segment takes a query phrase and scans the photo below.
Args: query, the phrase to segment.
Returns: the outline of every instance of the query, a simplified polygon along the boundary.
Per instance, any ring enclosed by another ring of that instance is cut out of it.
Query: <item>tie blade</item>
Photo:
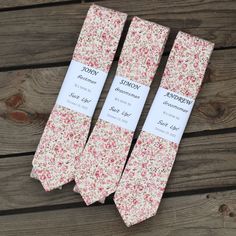
[[[140,223],[150,218],[156,214],[159,205],[159,201],[154,201],[151,203],[145,200],[142,200],[142,197],[138,196],[137,194],[135,198],[133,196],[129,195],[130,196],[127,195],[119,194],[119,192],[116,192],[114,197],[114,201],[117,208],[126,226],[129,227],[136,224]]]
[[[87,178],[83,180],[82,180],[74,187],[74,191],[81,194],[82,197],[86,204],[86,205],[90,205],[98,201],[103,204],[105,201],[106,197],[107,197],[115,191],[117,187],[117,184],[107,185],[106,185],[103,183],[98,183],[94,184],[94,180],[92,179]],[[119,181],[117,180],[115,183],[116,183]]]
[[[179,142],[175,142],[167,138],[162,138],[161,136],[151,132],[147,132],[143,130],[140,135],[135,145],[125,169],[116,192],[114,201],[119,211],[127,226],[133,225],[151,217],[156,214],[177,154]],[[209,42],[179,31],[167,62],[160,86],[168,90],[190,98],[195,99],[199,91],[209,59],[213,49],[213,44]],[[157,113],[160,107],[155,107]],[[161,117],[155,116],[159,119]]]
[[[86,142],[90,127],[91,121],[91,117],[93,114],[93,108],[89,113],[76,111],[75,107],[68,105],[63,99],[67,100],[64,92],[60,93],[58,99],[61,93],[61,101],[63,101],[63,105],[57,101],[52,111],[37,149],[33,162],[34,173],[31,176],[40,180],[46,191],[49,191],[58,188],[74,179],[75,162],[78,160]],[[93,4],[88,11],[75,48],[72,61],[75,66],[67,71],[74,72],[63,80],[70,87],[70,82],[73,82],[73,78],[77,78],[76,74],[80,71],[76,65],[79,63],[92,67],[97,70],[101,70],[105,75],[104,79],[109,71],[115,55],[127,15],[127,14],[119,12]],[[94,99],[96,104],[97,97],[101,94],[97,94]]]
[[[80,165],[77,166],[75,180],[80,192],[86,203],[90,204],[110,195],[111,193],[115,192],[121,176],[128,154],[132,141],[134,130],[118,126],[115,121],[113,123],[100,119],[99,118],[82,153]],[[134,17],[131,23],[119,60],[116,75],[123,77],[146,86],[150,86],[156,71],[158,67],[169,31],[169,29],[160,25]],[[126,95],[122,98],[126,101]]]

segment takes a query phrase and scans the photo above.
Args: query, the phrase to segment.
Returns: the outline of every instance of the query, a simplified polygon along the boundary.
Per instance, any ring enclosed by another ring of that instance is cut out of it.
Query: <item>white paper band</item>
[[[106,79],[107,73],[102,71],[83,64],[79,62],[72,60],[69,67],[63,83],[59,94],[56,103],[59,105],[66,107],[70,109],[84,114],[90,117],[92,117]]]
[[[195,100],[173,92],[160,87],[158,90],[153,102],[142,130],[178,144],[180,143],[182,136],[186,126],[194,104]]]
[[[150,88],[147,86],[119,76],[116,76],[112,84],[105,102],[100,115],[99,118],[103,120],[107,121],[123,128],[133,131],[135,130],[142,111]]]

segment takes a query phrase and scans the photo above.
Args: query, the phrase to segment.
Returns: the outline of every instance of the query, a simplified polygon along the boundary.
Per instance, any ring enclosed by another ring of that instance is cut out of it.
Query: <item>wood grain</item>
[[[217,135],[189,138],[183,138],[174,167],[169,180],[166,192],[176,192],[189,190],[226,187],[236,186],[236,169],[234,168],[236,165],[236,133],[231,134]],[[32,167],[31,163],[34,156],[28,155],[30,156],[22,156],[6,158],[0,158],[0,187],[1,191],[0,198],[0,210],[6,210],[44,206],[82,202],[81,196],[72,192],[74,183],[65,186],[62,190],[58,190],[48,193],[44,192],[42,187],[39,182],[28,177]]]
[[[9,10],[11,8],[21,7],[36,6],[42,4],[54,3],[63,2],[68,2],[72,0],[2,0],[4,1],[0,1],[0,10],[3,9],[7,9]],[[79,0],[78,0],[78,2],[82,2]]]
[[[4,216],[0,218],[0,231],[1,235],[61,235],[94,235],[98,236],[115,235],[145,235],[172,236],[176,235],[181,236],[189,235],[194,236],[210,236],[208,235],[220,236],[224,235],[231,236],[235,236],[236,224],[236,191],[229,191],[216,193],[177,197],[163,199],[159,209],[157,215],[146,221],[134,226],[127,228],[122,221],[114,205],[68,209],[24,214]]]
[[[14,153],[35,151],[43,130],[56,98],[62,82],[64,78],[67,67],[53,67],[48,68],[21,70],[0,73],[0,155]],[[214,52],[208,71],[206,74],[205,83],[198,98],[186,130],[186,133],[207,130],[214,130],[226,128],[236,127],[236,69],[235,65],[236,59],[236,49],[220,50]],[[165,62],[167,58],[165,56],[153,82],[152,88],[139,123],[135,138],[141,128],[158,87]],[[116,65],[114,65],[107,81],[96,111],[93,121],[93,126],[99,114],[115,72]]]
[[[65,75],[67,66],[58,66],[69,64],[73,50],[87,11],[91,3],[78,3],[73,0],[7,0],[0,2],[0,53],[0,72],[0,84],[0,227],[0,235],[25,235],[71,235],[121,235],[198,236],[234,236],[236,231],[236,191],[223,191],[223,189],[233,189],[236,185],[236,134],[232,132],[236,125],[236,49],[232,49],[236,44],[236,5],[234,0],[217,1],[213,0],[174,0],[134,0],[130,1],[120,0],[101,0],[97,4],[128,13],[129,16],[116,57],[117,61],[132,15],[171,27],[171,33],[165,52],[169,52],[177,31],[182,30],[214,42],[218,50],[214,51],[213,56],[205,77],[205,82],[197,101],[185,133],[214,130],[223,134],[183,138],[166,190],[167,195],[162,201],[157,216],[131,228],[126,228],[113,204],[105,205],[86,207],[79,195],[72,192],[73,182],[62,188],[49,193],[44,192],[39,182],[29,177],[33,156],[21,153],[34,152]],[[167,57],[164,56],[155,79],[136,132],[136,138],[144,121],[159,83]],[[115,62],[103,92],[93,120],[93,127],[101,109],[116,69],[117,62]],[[222,192],[189,195],[176,197],[172,196],[196,193],[200,188],[205,192],[218,189]],[[21,70],[16,68],[39,68]],[[190,135],[201,135],[205,133],[198,133]],[[231,132],[224,134],[225,129]],[[60,3],[71,2],[64,5]]]
[[[47,7],[8,12],[2,12],[0,16],[0,68],[14,66],[51,63],[66,61],[70,60],[76,42],[83,22],[89,7],[92,3],[82,3],[51,7]],[[142,18],[156,22],[167,26],[171,28],[171,33],[166,50],[168,51],[178,30],[182,30],[187,32],[212,41],[216,43],[216,48],[236,46],[236,29],[235,25],[236,17],[235,11],[236,7],[234,0],[217,1],[215,0],[205,0],[201,1],[195,0],[189,0],[185,1],[179,0],[174,1],[170,0],[142,0],[122,1],[118,0],[108,1],[98,1],[100,5],[124,12],[129,13],[129,22],[131,17],[136,15]],[[127,32],[127,25],[125,30]]]

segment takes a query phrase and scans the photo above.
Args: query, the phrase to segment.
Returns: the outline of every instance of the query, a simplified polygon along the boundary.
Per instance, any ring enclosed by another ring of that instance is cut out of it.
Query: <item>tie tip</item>
[[[120,201],[116,199],[116,195],[115,194],[114,201],[114,202],[123,221],[127,227],[130,227],[140,223],[154,216],[155,216],[157,211],[153,211],[141,212],[143,213],[142,215],[139,210],[138,212],[133,208],[132,210],[132,208],[128,210],[127,209],[123,209],[124,207],[122,209],[122,205]]]

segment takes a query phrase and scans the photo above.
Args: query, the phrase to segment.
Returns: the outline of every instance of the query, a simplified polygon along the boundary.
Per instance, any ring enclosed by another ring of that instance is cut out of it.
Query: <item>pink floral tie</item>
[[[169,176],[176,156],[179,145],[176,143],[142,130],[140,134],[126,166],[114,197],[115,203],[126,225],[131,226],[155,215],[159,206]],[[195,99],[199,91],[209,59],[213,49],[214,45],[209,42],[182,32],[179,32],[176,38],[172,49],[170,53],[166,67],[162,78],[160,88],[166,89],[173,92],[191,99]],[[152,107],[157,115],[159,111],[160,107]],[[145,126],[147,121],[146,119]]]
[[[75,159],[79,159],[87,138],[89,132],[91,121],[91,117],[81,113],[79,113],[61,105],[55,104],[45,128],[36,152],[33,161],[33,168],[30,176],[40,180],[45,190],[48,191],[58,188],[74,179],[74,171]],[[116,11],[95,5],[92,5],[89,10],[80,33],[80,35],[73,54],[73,61],[82,63],[86,65],[102,71],[108,73],[115,54],[127,15]]]
[[[80,158],[76,160],[76,173],[75,178],[77,186],[75,187],[74,191],[80,192],[87,205],[91,204],[98,200],[103,199],[115,191],[123,169],[133,137],[134,132],[103,120],[99,118]],[[134,17],[132,21],[123,47],[119,61],[116,75],[124,77],[143,85],[150,86],[159,63],[169,32],[168,28]]]

